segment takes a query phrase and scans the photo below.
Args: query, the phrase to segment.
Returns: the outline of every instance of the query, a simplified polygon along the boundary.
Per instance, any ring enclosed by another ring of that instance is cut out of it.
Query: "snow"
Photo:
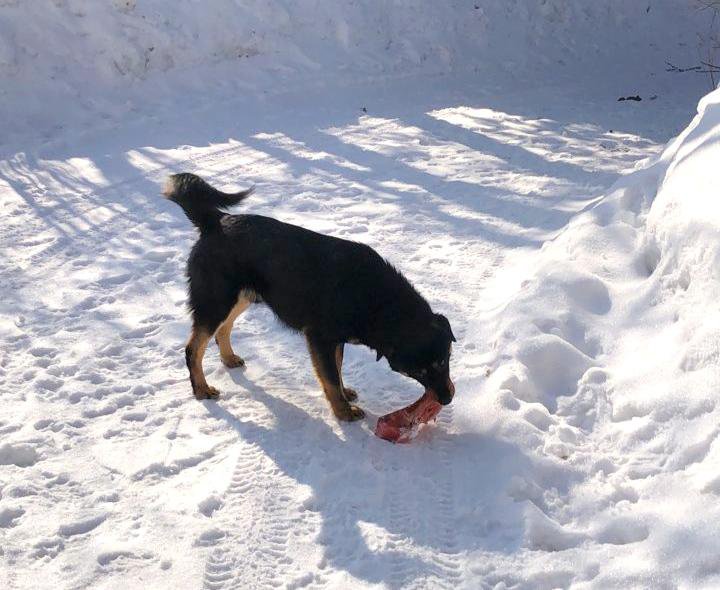
[[[707,34],[707,20],[701,11],[689,9],[686,0],[654,0],[646,4],[614,0],[578,3],[567,0],[545,0],[537,5],[520,0],[465,1],[396,0],[378,5],[376,0],[317,0],[301,2],[290,0],[216,0],[208,11],[196,0],[174,0],[93,2],[89,0],[0,0],[0,123],[3,129],[0,150],[16,150],[31,138],[36,142],[76,133],[78,129],[136,117],[150,105],[162,113],[168,103],[203,105],[209,91],[216,101],[239,92],[260,96],[343,81],[370,85],[384,78],[455,71],[483,73],[482,85],[493,72],[550,72],[555,80],[606,70],[629,75],[633,86],[648,60],[664,70],[665,59],[680,65],[698,62],[698,33]]]
[[[569,469],[567,488],[548,492],[540,482],[547,477],[542,467],[521,476],[514,498],[532,503],[526,521],[525,546],[564,552],[562,559],[584,564],[588,563],[588,539],[596,544],[595,559],[601,556],[603,566],[594,574],[592,584],[599,587],[662,586],[715,587],[720,580],[716,550],[710,538],[717,532],[709,494],[717,493],[711,481],[717,459],[717,316],[717,269],[720,228],[708,175],[718,135],[717,111],[720,94],[716,91],[702,99],[696,119],[657,159],[615,183],[591,210],[575,217],[557,238],[543,245],[537,270],[508,304],[480,323],[502,327],[493,345],[490,379],[480,388],[495,401],[494,427],[505,439],[525,435],[528,451],[561,458]],[[632,552],[621,550],[632,543]]]
[[[0,586],[10,588],[436,588],[710,588],[720,586],[718,405],[720,346],[720,214],[711,174],[720,148],[720,91],[700,98],[710,88],[702,75],[665,72],[665,62],[693,64],[703,15],[684,2],[426,2],[216,2],[210,11],[201,2],[0,2],[1,113],[0,370]],[[358,424],[334,420],[316,383],[302,338],[283,329],[265,307],[252,308],[240,321],[232,338],[248,369],[226,370],[213,346],[204,360],[208,381],[223,392],[219,401],[198,402],[191,396],[182,350],[189,331],[183,266],[195,234],[180,210],[158,195],[167,173],[190,170],[227,189],[258,186],[244,209],[369,244],[399,266],[439,312],[448,315],[458,340],[451,362],[457,397],[410,445],[391,445],[373,436],[376,418],[417,399],[422,391],[364,348],[347,347],[344,375],[369,416]],[[638,93],[643,102],[616,101]]]

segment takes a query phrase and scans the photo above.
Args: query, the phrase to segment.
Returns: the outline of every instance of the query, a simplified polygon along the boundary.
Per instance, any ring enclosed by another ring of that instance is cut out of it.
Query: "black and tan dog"
[[[265,302],[284,324],[305,335],[315,370],[334,413],[338,419],[348,421],[363,417],[363,411],[351,402],[358,396],[354,391],[343,386],[341,371],[345,343],[362,344],[376,350],[378,359],[386,357],[392,369],[412,378],[434,393],[440,403],[449,404],[455,393],[449,374],[451,342],[455,340],[448,319],[435,313],[404,276],[367,245],[320,234],[264,216],[227,214],[224,210],[243,201],[253,190],[229,194],[217,190],[195,175],[183,172],[169,178],[163,194],[181,207],[201,233],[188,259],[189,303],[193,318],[192,334],[186,347],[186,358],[194,394],[198,399],[215,398],[219,392],[207,384],[201,363],[208,343],[214,334],[224,364],[229,367],[243,366],[244,362],[231,348],[230,333],[235,319],[253,303]]]

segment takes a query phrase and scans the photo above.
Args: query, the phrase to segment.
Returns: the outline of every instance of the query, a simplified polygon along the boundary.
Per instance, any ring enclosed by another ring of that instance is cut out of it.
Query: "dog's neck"
[[[407,280],[404,276],[395,269],[389,267],[396,278],[392,283],[392,289],[386,289],[382,295],[378,294],[371,322],[363,339],[364,343],[375,350],[382,356],[388,356],[405,345],[408,341],[418,339],[424,327],[428,325],[432,319],[433,313],[428,303]]]

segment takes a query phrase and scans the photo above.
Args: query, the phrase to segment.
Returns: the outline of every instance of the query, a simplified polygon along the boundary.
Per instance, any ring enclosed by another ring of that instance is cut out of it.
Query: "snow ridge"
[[[491,377],[484,389],[501,411],[493,420],[502,439],[523,440],[529,454],[537,458],[534,473],[515,480],[512,496],[526,505],[525,547],[560,554],[577,561],[599,587],[674,582],[691,578],[707,588],[718,582],[720,570],[708,561],[714,550],[704,545],[698,570],[695,544],[680,548],[674,535],[685,535],[707,518],[707,494],[716,488],[707,481],[719,449],[715,394],[718,383],[714,347],[717,319],[709,293],[717,292],[720,226],[707,169],[715,153],[720,96],[715,91],[701,101],[697,118],[653,163],[622,178],[590,211],[576,217],[562,234],[542,248],[535,275],[524,283],[521,292],[493,319],[500,324]],[[548,468],[544,458],[564,462],[565,488],[547,489]],[[658,571],[655,558],[672,551],[673,561]],[[602,567],[585,553],[589,545],[603,559]],[[632,544],[631,553],[616,549]]]

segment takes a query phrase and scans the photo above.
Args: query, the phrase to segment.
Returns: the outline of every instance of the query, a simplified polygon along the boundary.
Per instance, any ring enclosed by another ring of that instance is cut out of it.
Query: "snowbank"
[[[718,545],[720,436],[720,370],[720,306],[720,206],[714,172],[720,157],[720,90],[705,96],[692,123],[654,162],[622,178],[591,210],[577,217],[561,235],[543,247],[536,261],[538,269],[505,307],[482,321],[481,331],[500,326],[489,367],[493,370],[484,390],[494,401],[494,428],[504,440],[521,441],[530,456],[565,465],[567,479],[549,476],[548,465],[539,461],[532,476],[517,478],[513,495],[518,502],[526,502],[525,547],[574,555],[596,587],[646,585],[714,587],[720,583],[720,549]],[[587,550],[591,545],[605,563],[596,562]]]
[[[210,5],[192,0],[94,2],[90,0],[1,0],[0,5],[0,111],[6,119],[1,123],[6,135],[28,127],[45,135],[67,126],[69,116],[88,110],[110,117],[134,112],[166,91],[171,99],[181,100],[177,84],[168,91],[161,84],[134,88],[138,81],[164,79],[171,72],[187,86],[195,89],[227,83],[232,89],[277,90],[319,80],[345,80],[420,72],[511,70],[518,72],[552,68],[554,77],[619,70],[662,70],[666,60],[695,63],[699,14],[682,0],[657,0],[643,4],[618,0],[578,3],[571,0],[549,0],[539,3],[500,0],[435,2],[431,0],[404,0],[396,2],[315,0],[309,3],[286,0],[249,1],[219,0]],[[207,68],[214,65],[226,66],[208,74]]]
[[[277,62],[314,69],[345,67],[400,71],[408,67],[441,68],[456,66],[484,67],[489,59],[510,67],[558,64],[562,59],[591,61],[608,56],[633,60],[637,53],[655,52],[659,60],[685,56],[681,45],[692,40],[694,14],[687,3],[675,0],[656,1],[643,5],[616,0],[579,4],[570,0],[548,0],[536,4],[519,1],[454,1],[441,3],[424,0],[404,0],[397,2],[315,0],[301,3],[285,0],[239,2],[222,0],[207,6],[192,0],[164,0],[158,1],[116,0],[100,3],[87,0],[41,0],[33,2],[3,0],[0,26],[3,42],[0,53],[0,74],[7,79],[34,87],[51,80],[62,87],[80,81],[98,83],[143,78],[160,71],[227,60],[250,60],[259,56],[273,56]],[[607,39],[606,31],[617,33],[614,39]]]

